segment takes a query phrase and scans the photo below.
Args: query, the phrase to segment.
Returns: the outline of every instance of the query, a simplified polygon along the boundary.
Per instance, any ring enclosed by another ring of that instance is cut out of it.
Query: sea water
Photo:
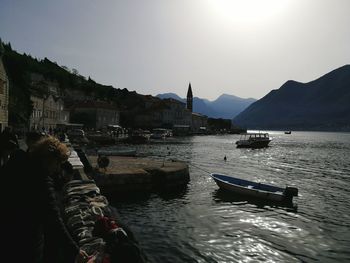
[[[185,189],[172,193],[162,193],[134,199],[111,199],[112,204],[117,208],[121,218],[131,229],[151,262],[321,262],[350,262],[350,133],[308,132],[293,132],[289,135],[279,132],[269,131],[272,140],[268,148],[260,149],[237,149],[235,143],[240,135],[201,136],[172,138],[143,145],[136,146],[138,154],[155,158],[176,159],[186,161],[190,169],[190,181]],[[222,194],[209,174],[210,172],[221,173],[250,180],[268,183],[283,187],[292,186],[299,188],[299,197],[295,198],[293,208],[262,203]]]

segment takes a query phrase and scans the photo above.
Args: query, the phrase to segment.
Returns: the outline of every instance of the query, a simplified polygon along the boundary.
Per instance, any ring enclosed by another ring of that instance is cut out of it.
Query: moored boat
[[[268,133],[243,133],[238,141],[236,141],[237,148],[262,148],[267,147],[271,140]]]
[[[293,197],[298,195],[298,189],[294,187],[289,187],[283,188],[267,184],[264,184],[246,180],[226,175],[213,173],[212,172],[211,176],[219,187],[222,189],[239,195],[252,197],[271,201],[278,202],[292,202]]]
[[[287,131],[283,132],[286,134],[291,134],[291,131]]]

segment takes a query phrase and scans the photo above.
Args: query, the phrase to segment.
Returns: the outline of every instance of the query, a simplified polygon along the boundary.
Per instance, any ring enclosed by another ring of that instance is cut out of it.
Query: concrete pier
[[[155,159],[148,158],[134,157],[111,156],[109,158],[110,162],[106,169],[96,168],[94,173],[94,180],[103,193],[118,194],[148,192],[166,189],[178,188],[187,184],[189,180],[189,170],[187,164],[179,161]],[[97,156],[88,156],[89,161],[93,167],[97,167]]]

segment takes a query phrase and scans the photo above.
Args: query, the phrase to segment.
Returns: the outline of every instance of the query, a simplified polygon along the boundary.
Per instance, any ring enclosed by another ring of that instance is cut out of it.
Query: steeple
[[[187,95],[187,106],[186,104],[187,109],[191,111],[192,113],[193,109],[193,96],[191,87],[191,83],[189,83],[189,85]]]

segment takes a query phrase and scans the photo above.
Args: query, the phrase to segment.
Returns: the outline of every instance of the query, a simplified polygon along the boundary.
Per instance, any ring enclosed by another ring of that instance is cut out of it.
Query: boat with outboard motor
[[[219,187],[224,190],[229,191],[236,194],[267,200],[277,202],[292,202],[293,197],[298,195],[298,189],[294,187],[289,187],[283,188],[267,184],[259,183],[230,176],[216,173],[211,173],[211,176]]]

